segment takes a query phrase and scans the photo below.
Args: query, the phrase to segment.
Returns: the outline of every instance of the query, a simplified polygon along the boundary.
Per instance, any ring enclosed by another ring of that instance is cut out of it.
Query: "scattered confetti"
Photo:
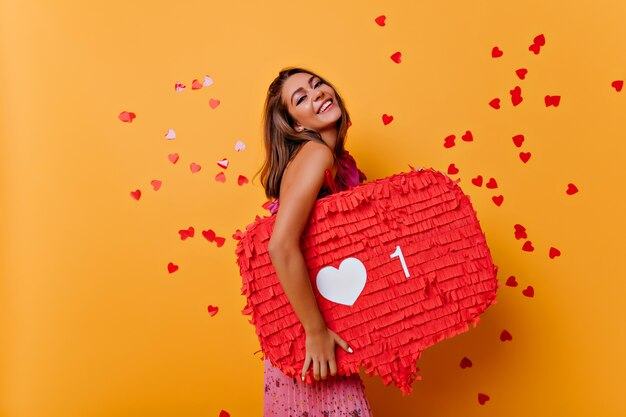
[[[501,205],[503,201],[503,196],[501,195],[497,195],[499,196],[494,196],[493,195],[492,200],[497,206],[501,206]]]
[[[165,136],[166,139],[175,139],[176,137],[175,131],[173,129],[169,129],[167,134]]]
[[[162,184],[163,183],[159,180],[153,180],[150,182],[152,186],[154,191],[158,191],[160,188]]]
[[[176,272],[179,268],[179,266],[174,264],[175,263],[169,262],[167,266],[168,272],[171,273]]]
[[[240,140],[238,140],[235,145],[235,151],[239,152],[245,150],[246,148],[246,147],[245,143]]]
[[[173,153],[168,155],[168,159],[171,163],[175,164],[178,160],[179,159],[179,155],[177,153]]]
[[[447,173],[453,175],[453,174],[457,174],[459,171],[459,169],[455,167],[455,165],[456,164],[452,163],[448,166]]]
[[[487,394],[481,393],[479,393],[478,396],[478,402],[482,405],[484,405],[490,398]]]
[[[522,239],[527,239],[527,235],[525,227],[519,224],[515,224],[514,226],[515,230],[515,237],[517,240]]]
[[[467,130],[466,133],[460,138],[464,141],[469,142],[473,141],[473,135],[471,131]]]
[[[201,83],[196,79],[195,78],[192,82],[192,90],[197,90],[202,88],[203,86],[203,84]]]
[[[244,235],[242,231],[240,229],[236,229],[236,231],[232,236],[233,239],[236,240],[240,240],[242,239]]]
[[[500,50],[499,47],[496,46],[492,48],[492,50],[491,54],[492,58],[497,58],[502,56],[503,55],[503,51]]]
[[[478,187],[481,187],[483,182],[483,177],[480,175],[479,175],[476,177],[471,179],[472,184],[473,184]]]
[[[486,188],[493,189],[497,188],[497,183],[495,179],[491,177],[487,183],[486,184]]]
[[[529,285],[527,288],[522,291],[522,294],[527,297],[531,298],[534,297],[534,289],[533,287]]]
[[[522,247],[522,250],[529,252],[535,251],[531,241],[529,240],[527,241],[526,241]]]
[[[578,192],[579,191],[577,187],[572,183],[568,183],[568,187],[566,191],[566,192],[568,195],[572,195]]]
[[[513,106],[517,106],[519,104],[523,101],[523,99],[521,95],[521,87],[517,86],[512,90],[510,90],[511,97],[511,101],[513,105]]]
[[[206,87],[213,85],[214,81],[213,80],[210,76],[206,75],[205,74],[203,85]]]
[[[183,84],[179,82],[176,82],[175,85],[175,91],[178,92],[184,91],[186,88],[187,87]]]
[[[500,107],[500,99],[498,98],[492,99],[489,103],[490,106],[495,109],[499,109]]]
[[[214,315],[218,313],[219,307],[211,305],[209,305],[207,309],[210,316],[216,316]],[[221,412],[220,415],[222,415]]]
[[[221,172],[215,176],[215,179],[216,181],[224,183],[226,181],[226,177],[224,173],[222,172]]]
[[[616,80],[612,82],[611,85],[617,92],[620,92],[622,90],[623,86],[623,80]]]
[[[453,134],[451,134],[444,138],[444,147],[446,148],[450,148],[454,146],[455,146],[455,142],[456,136]]]
[[[540,50],[541,47],[545,45],[545,38],[543,34],[536,36],[533,41],[533,44],[530,45],[528,49],[533,52],[534,52],[535,55],[539,54]]]
[[[131,123],[134,118],[136,117],[135,113],[126,111],[122,111],[118,116],[119,119],[123,122]]]
[[[552,259],[556,257],[561,255],[561,251],[556,248],[552,247],[550,247],[549,251],[549,255],[550,259]]]
[[[530,159],[531,155],[531,153],[529,152],[520,152],[519,155],[520,159],[525,163]]]
[[[513,287],[517,287],[518,285],[517,281],[515,276],[509,276],[506,282],[506,286]]]
[[[131,197],[135,199],[135,200],[139,200],[141,196],[141,192],[138,188],[137,190],[133,191],[130,192]]]
[[[223,158],[222,160],[218,161],[217,160],[217,165],[223,168],[223,169],[227,169],[229,162],[227,158]]]
[[[246,176],[240,175],[239,176],[237,181],[239,186],[243,185],[248,183],[249,181]]]
[[[514,143],[516,147],[521,147],[524,141],[524,135],[520,134],[517,135],[512,137],[513,143]]]
[[[194,162],[193,161],[190,165],[190,171],[193,173],[195,173],[201,170],[201,166],[199,165]]]
[[[220,104],[220,100],[211,98],[209,101],[209,106],[213,109],[217,108],[219,105]]]
[[[546,95],[545,98],[545,103],[546,107],[552,106],[557,107],[559,106],[560,100],[560,96],[554,96]]]
[[[467,357],[463,357],[460,363],[460,367],[463,369],[472,367],[472,361],[468,358]]]
[[[181,240],[185,240],[189,237],[194,237],[195,231],[193,227],[189,227],[188,229],[182,229],[177,232],[181,235],[180,236]]]
[[[500,335],[500,340],[503,341],[510,341],[512,340],[512,336],[506,329],[502,331]]]
[[[393,54],[392,54],[390,58],[396,63],[401,63],[401,52],[398,51]]]
[[[527,75],[528,70],[524,68],[521,68],[515,71],[518,78],[523,79],[521,80],[525,79],[526,73]]]
[[[394,117],[391,115],[383,114],[382,117],[382,121],[384,125],[387,125],[393,121]]]
[[[382,27],[383,26],[385,26],[386,22],[385,23],[386,17],[385,15],[380,15],[382,16],[379,16],[374,19],[377,24]]]

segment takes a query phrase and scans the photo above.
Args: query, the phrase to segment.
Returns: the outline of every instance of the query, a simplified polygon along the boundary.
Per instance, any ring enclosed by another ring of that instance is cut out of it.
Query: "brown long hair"
[[[305,143],[311,140],[319,141],[328,146],[322,139],[320,133],[305,128],[302,132],[297,132],[294,128],[294,121],[281,98],[282,87],[286,79],[290,76],[297,73],[305,73],[316,76],[324,83],[334,89],[337,103],[343,113],[337,122],[337,130],[338,134],[335,149],[331,149],[335,157],[343,153],[345,139],[350,122],[350,118],[340,94],[334,86],[322,77],[309,70],[298,67],[287,67],[282,69],[269,86],[264,108],[263,121],[264,130],[263,135],[266,158],[264,164],[254,176],[253,180],[261,173],[261,182],[265,190],[265,194],[268,199],[278,198],[283,173],[288,163]]]

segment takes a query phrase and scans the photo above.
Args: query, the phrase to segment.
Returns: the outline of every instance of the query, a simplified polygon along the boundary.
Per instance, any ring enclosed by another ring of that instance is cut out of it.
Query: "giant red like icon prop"
[[[476,326],[482,312],[495,301],[497,286],[497,270],[469,198],[454,181],[441,172],[428,168],[397,174],[327,196],[316,201],[300,242],[316,299],[327,326],[345,340],[354,351],[351,355],[340,348],[335,349],[339,375],[358,373],[361,365],[369,375],[379,374],[387,386],[392,382],[405,394],[412,392],[411,384],[418,378],[416,363],[422,351],[442,340],[468,330],[469,322]],[[276,215],[256,218],[246,229],[237,245],[236,254],[243,283],[242,292],[248,300],[242,314],[250,315],[265,356],[286,375],[299,377],[305,360],[305,335],[303,328],[283,290],[267,251]],[[307,373],[306,382],[313,382],[312,366]]]

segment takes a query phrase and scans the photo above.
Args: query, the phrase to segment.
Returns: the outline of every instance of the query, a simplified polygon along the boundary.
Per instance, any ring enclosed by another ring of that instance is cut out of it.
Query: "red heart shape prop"
[[[369,375],[379,374],[387,386],[392,382],[404,392],[412,392],[411,383],[418,378],[415,365],[422,351],[440,341],[468,330],[469,323],[476,325],[482,312],[496,299],[497,270],[469,198],[454,181],[441,172],[429,168],[394,175],[326,196],[316,201],[301,237],[301,248],[316,299],[327,326],[349,343],[355,353],[337,349],[336,356],[339,376],[357,373],[362,364]],[[305,357],[305,332],[284,292],[267,253],[267,246],[274,226],[276,215],[255,218],[235,247],[247,303],[241,313],[250,315],[265,356],[287,376],[300,376]],[[312,382],[312,369],[308,370],[306,381]]]

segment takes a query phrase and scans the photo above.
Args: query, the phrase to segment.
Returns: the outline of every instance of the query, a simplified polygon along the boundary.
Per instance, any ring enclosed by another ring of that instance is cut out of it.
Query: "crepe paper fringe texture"
[[[469,198],[456,183],[444,174],[431,168],[424,168],[362,184],[317,200],[301,237],[301,247],[317,302],[328,327],[342,337],[355,350],[352,355],[337,347],[336,354],[339,375],[358,373],[361,365],[370,376],[377,373],[387,386],[392,382],[405,394],[412,392],[412,383],[418,378],[416,363],[422,351],[438,342],[468,330],[470,322],[476,328],[481,313],[491,304],[496,302],[497,270]],[[250,316],[266,358],[288,376],[300,376],[305,357],[305,332],[282,288],[267,251],[276,215],[257,217],[246,229],[235,249],[242,279],[242,293],[248,302],[241,313]],[[316,273],[324,266],[337,266],[346,257],[356,257],[366,266],[367,281],[359,297],[352,306],[334,303],[320,295],[315,282]],[[410,276],[406,279],[399,259],[390,257],[397,245],[401,247]],[[313,382],[312,367],[307,371],[306,382]]]

